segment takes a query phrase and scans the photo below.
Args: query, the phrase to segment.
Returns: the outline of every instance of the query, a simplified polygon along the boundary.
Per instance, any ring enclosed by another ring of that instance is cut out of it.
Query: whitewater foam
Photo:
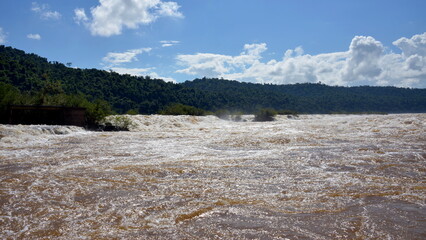
[[[278,116],[275,122],[231,122],[214,117],[170,116],[127,116],[132,122],[131,132],[91,132],[80,128],[63,126],[20,126],[0,125],[0,238],[46,238],[65,239],[88,238],[182,239],[193,238],[218,239],[284,238],[293,239],[420,239],[425,236],[426,200],[425,187],[426,159],[426,114],[402,114],[398,115],[302,115],[297,119],[289,119],[285,116]],[[254,116],[244,116],[248,121]]]

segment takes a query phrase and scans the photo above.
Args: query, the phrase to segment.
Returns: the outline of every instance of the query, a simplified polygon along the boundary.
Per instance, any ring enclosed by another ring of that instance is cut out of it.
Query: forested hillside
[[[50,62],[45,58],[9,47],[0,46],[0,105],[4,107],[8,104],[69,104],[71,98],[78,105],[79,100],[93,103],[97,102],[98,106],[110,105],[113,110],[118,113],[125,113],[129,111],[135,113],[148,114],[157,113],[169,105],[176,103],[197,107],[208,111],[227,110],[251,113],[261,108],[273,108],[277,110],[292,110],[303,113],[362,112],[426,112],[426,89],[413,89],[390,87],[333,87],[320,84],[268,85],[246,83],[217,79],[197,79],[179,84],[170,83],[148,77],[138,77],[101,70],[93,69],[78,69],[56,62]]]
[[[204,78],[186,82],[181,85],[189,88],[206,91],[210,93],[225,93],[226,96],[238,96],[238,99],[255,98],[257,103],[264,107],[269,107],[277,109],[288,109],[306,113],[361,112],[426,112],[426,89],[416,89],[389,87],[372,87],[368,86],[352,87],[347,87],[329,86],[322,84],[313,84],[309,83],[288,85],[266,85],[247,83],[242,83],[235,81],[227,81],[216,79],[206,79]]]
[[[194,90],[185,90],[182,86],[146,77],[135,77],[128,75],[122,75],[112,72],[94,69],[75,69],[58,62],[49,62],[44,58],[8,47],[0,46],[0,82],[6,83],[14,86],[24,93],[35,94],[48,90],[48,94],[64,93],[78,95],[83,95],[91,101],[98,99],[105,100],[110,103],[114,110],[120,113],[133,109],[143,113],[155,113],[163,107],[172,102],[179,102],[184,100],[188,103],[191,103],[197,95]]]

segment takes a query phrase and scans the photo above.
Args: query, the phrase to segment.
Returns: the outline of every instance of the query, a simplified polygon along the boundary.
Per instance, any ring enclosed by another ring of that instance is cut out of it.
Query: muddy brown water
[[[248,122],[232,122],[210,117],[132,116],[134,124],[131,132],[91,132],[75,127],[53,126],[20,126],[0,125],[0,239],[426,239],[426,114],[401,114],[397,115],[303,115],[296,119],[279,118],[274,122],[260,123]]]

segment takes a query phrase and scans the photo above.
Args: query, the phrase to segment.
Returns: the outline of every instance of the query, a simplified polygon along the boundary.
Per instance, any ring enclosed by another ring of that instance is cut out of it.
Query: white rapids
[[[133,123],[129,132],[91,132],[78,127],[58,126],[22,126],[0,125],[0,239],[284,239],[426,239],[426,114],[398,114],[394,115],[303,115],[293,120],[281,115],[275,122],[251,122],[251,116],[244,116],[245,122],[225,121],[212,116],[202,117],[180,116],[128,116]]]

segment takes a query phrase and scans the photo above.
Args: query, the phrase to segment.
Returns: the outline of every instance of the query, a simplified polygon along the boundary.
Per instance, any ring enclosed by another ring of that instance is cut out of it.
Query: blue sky
[[[206,76],[250,82],[282,84],[309,82],[321,82],[331,85],[353,86],[360,85],[385,85],[426,88],[426,1],[422,0],[252,0],[177,0],[173,1],[153,0],[40,0],[36,1],[18,0],[0,0],[0,43],[37,54],[50,60],[65,63],[71,62],[73,67],[102,69],[137,75],[148,75],[171,81],[180,82]]]

